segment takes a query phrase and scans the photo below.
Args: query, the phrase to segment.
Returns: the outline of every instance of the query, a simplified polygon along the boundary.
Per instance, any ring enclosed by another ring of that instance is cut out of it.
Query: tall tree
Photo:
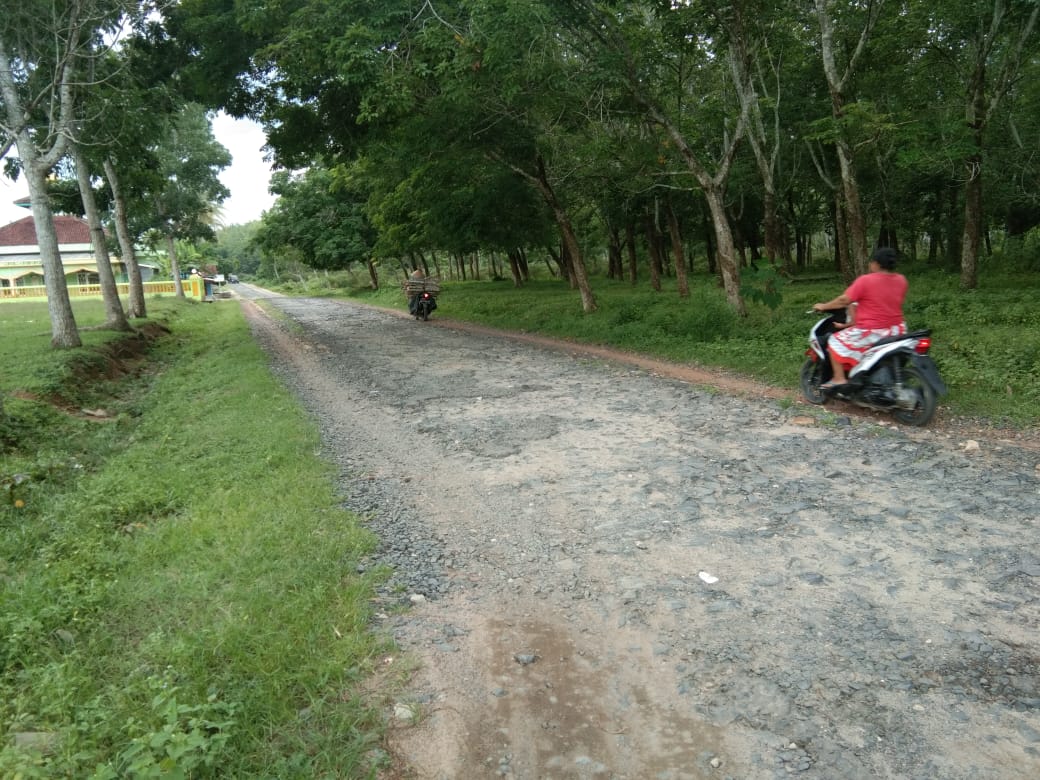
[[[129,293],[129,315],[138,319],[147,316],[142,275],[134,245],[141,236],[131,231],[128,201],[133,202],[128,193],[142,182],[154,182],[158,168],[150,151],[164,130],[169,117],[177,111],[182,100],[171,90],[171,82],[153,68],[150,51],[141,31],[147,25],[136,19],[138,33],[127,38],[119,48],[100,53],[92,64],[98,84],[80,100],[80,151],[93,171],[102,171],[110,193],[111,212],[108,216],[114,227],[121,260],[127,272]]]
[[[835,39],[838,17],[835,0],[814,0],[817,20],[819,25],[822,63],[830,95],[832,116],[837,125],[834,141],[840,168],[841,186],[843,197],[844,221],[855,272],[859,274],[866,272],[870,251],[867,239],[866,220],[861,199],[849,123],[854,116],[849,114],[850,91],[855,73],[865,55],[867,44],[878,20],[885,0],[857,0],[857,5],[864,6],[858,34],[855,38],[855,43],[843,66],[837,62],[841,47]]]
[[[272,179],[271,191],[280,197],[264,216],[251,243],[270,254],[289,247],[297,250],[303,262],[313,268],[327,270],[344,269],[356,264],[364,265],[370,274],[374,288],[379,286],[372,260],[374,231],[364,211],[365,195],[345,171],[315,166],[295,177],[284,171],[276,173]]]
[[[178,296],[184,296],[176,245],[177,240],[213,239],[216,210],[229,193],[219,179],[219,172],[230,164],[231,157],[228,151],[214,139],[209,118],[203,108],[195,104],[186,104],[177,114],[170,117],[165,135],[149,150],[156,167],[154,174],[136,194],[138,200],[137,218],[145,217],[146,223],[137,225],[155,230],[165,243]]]
[[[726,297],[732,308],[743,316],[747,312],[740,294],[740,271],[734,239],[725,204],[726,183],[746,125],[747,105],[726,106],[733,93],[728,71],[724,66],[727,52],[714,49],[716,42],[704,33],[700,7],[675,3],[614,3],[591,0],[572,0],[559,4],[562,23],[569,32],[573,44],[605,83],[626,89],[630,103],[636,105],[647,119],[661,129],[679,160],[699,186],[709,208],[716,241],[716,251]]]
[[[121,259],[127,270],[129,293],[129,316],[136,318],[145,318],[147,313],[141,269],[136,257],[135,240],[130,231],[126,199],[114,158],[110,155],[103,160],[104,174],[112,196],[113,220],[119,246]]]
[[[778,23],[780,15],[775,4],[743,0],[722,8],[721,15],[729,40],[729,59],[734,87],[748,117],[747,136],[762,183],[763,227],[766,258],[773,264],[786,255],[779,212],[780,206],[780,161],[785,138],[791,131],[781,121],[781,98],[788,85],[784,84],[781,69],[783,54],[790,47],[789,24]]]
[[[429,136],[433,144],[455,147],[457,159],[468,159],[457,147],[464,146],[513,172],[542,199],[557,226],[570,279],[580,295],[584,312],[593,312],[597,307],[575,218],[576,188],[568,185],[579,166],[572,152],[575,134],[588,132],[581,73],[572,66],[558,36],[552,33],[551,17],[541,3],[520,4],[488,0],[460,4],[453,18],[426,8],[425,26],[403,40],[426,71],[412,67],[407,74],[412,95],[437,132]],[[491,199],[503,193],[516,194],[508,188],[484,194]],[[527,47],[516,47],[517,36],[529,41]],[[469,154],[472,165],[479,171],[481,165]],[[432,70],[437,76],[434,80],[424,74]],[[399,76],[388,83],[400,83]]]
[[[24,2],[9,5],[0,18],[0,97],[4,118],[0,126],[0,159],[15,146],[28,185],[34,222],[44,273],[53,346],[63,348],[80,346],[81,342],[70,301],[47,192],[47,177],[65,153],[74,118],[74,84],[80,59],[89,54],[91,37],[110,17],[90,2],[50,3]]]
[[[969,55],[964,62],[967,71],[965,117],[974,149],[965,161],[965,199],[960,284],[963,289],[975,289],[978,284],[978,261],[984,225],[982,184],[984,135],[998,107],[1017,79],[1027,43],[1035,32],[1040,6],[1037,2],[1026,3],[1004,0],[980,0],[965,4],[958,12],[966,15],[966,47]]]
[[[93,188],[91,173],[87,159],[78,143],[72,142],[70,148],[85,216],[90,230],[91,241],[99,278],[106,315],[105,328],[122,331],[131,330],[121,305],[108,251],[106,237]]]

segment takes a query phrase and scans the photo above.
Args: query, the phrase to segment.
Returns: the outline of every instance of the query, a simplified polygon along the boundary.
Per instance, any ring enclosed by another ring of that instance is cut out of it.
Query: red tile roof
[[[82,219],[77,217],[61,215],[53,217],[59,245],[64,244],[85,244],[91,241],[88,223]],[[0,228],[0,246],[35,246],[37,242],[35,227],[33,217],[29,216],[9,224]]]

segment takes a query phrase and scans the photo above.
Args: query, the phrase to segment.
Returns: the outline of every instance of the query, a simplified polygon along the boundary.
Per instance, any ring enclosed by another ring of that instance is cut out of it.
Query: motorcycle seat
[[[871,348],[886,344],[913,339],[922,338],[930,335],[931,331],[927,329],[904,333],[902,334],[883,338],[871,345]]]

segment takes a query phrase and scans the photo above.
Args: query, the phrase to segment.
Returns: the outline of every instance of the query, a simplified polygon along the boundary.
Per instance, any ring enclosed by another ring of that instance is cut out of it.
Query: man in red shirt
[[[857,278],[844,293],[831,301],[814,305],[813,309],[818,312],[845,308],[855,304],[854,322],[844,326],[832,335],[828,344],[829,356],[834,378],[820,386],[822,391],[847,383],[845,368],[854,366],[874,343],[885,337],[906,333],[906,328],[902,308],[909,287],[905,277],[895,272],[896,252],[890,248],[881,248],[876,250],[869,264],[869,272]]]

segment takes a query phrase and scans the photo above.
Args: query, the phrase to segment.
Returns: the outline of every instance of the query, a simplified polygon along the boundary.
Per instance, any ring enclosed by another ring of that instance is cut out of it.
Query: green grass
[[[680,300],[673,280],[665,280],[663,292],[655,293],[645,281],[635,285],[595,277],[592,282],[599,309],[588,316],[582,312],[578,293],[558,280],[537,279],[518,289],[509,281],[445,282],[437,316],[619,348],[679,362],[719,367],[797,392],[798,373],[815,316],[805,314],[814,302],[831,299],[844,288],[837,276],[821,280],[815,271],[816,280],[787,282],[782,288],[782,302],[776,310],[752,301],[747,319],[735,317],[715,280],[699,273],[691,279],[691,297]],[[911,285],[905,310],[909,327],[933,329],[933,355],[951,391],[941,403],[952,414],[982,418],[996,425],[1028,426],[1040,423],[1040,307],[1036,302],[1037,284],[1035,275],[984,269],[979,290],[961,293],[956,274],[904,268]],[[350,296],[373,304],[403,309],[406,304],[394,278],[388,279],[380,291],[349,287],[341,276],[337,288],[324,293]]]
[[[82,373],[109,361],[95,350],[114,334],[85,332],[88,349],[51,351],[44,304],[2,306],[1,383],[8,419],[0,435],[0,716],[8,734],[33,734],[34,747],[19,747],[5,739],[0,751],[0,777],[360,777],[369,775],[380,760],[381,717],[359,692],[385,648],[368,629],[374,583],[356,573],[358,558],[372,548],[373,538],[338,504],[330,468],[318,459],[318,432],[293,399],[273,379],[236,306],[155,301],[149,308],[173,330],[153,347],[148,372],[110,382],[85,381]],[[100,306],[76,305],[80,325],[102,320]],[[109,411],[104,422],[72,412],[86,402]]]

